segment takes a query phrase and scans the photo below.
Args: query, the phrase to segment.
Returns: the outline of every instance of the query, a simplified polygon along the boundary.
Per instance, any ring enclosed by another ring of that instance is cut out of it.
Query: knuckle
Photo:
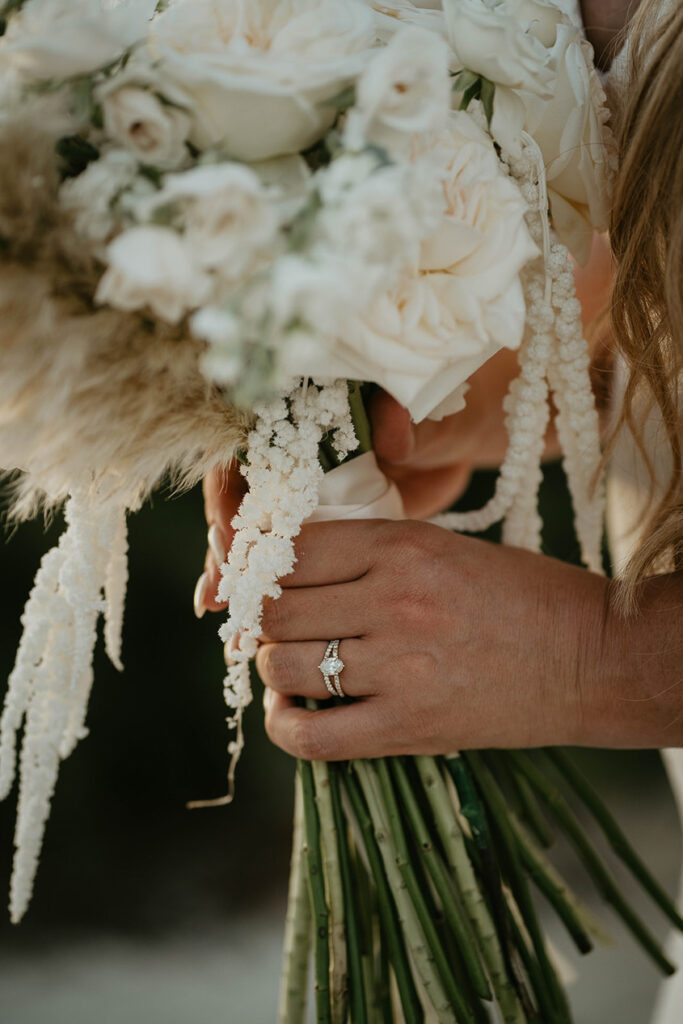
[[[276,599],[268,598],[263,603],[262,619],[261,623],[263,635],[276,639],[281,633],[284,621],[283,607],[281,598]]]
[[[282,692],[290,692],[293,688],[295,676],[292,653],[286,645],[280,644],[275,644],[268,647],[265,657],[265,670],[269,681],[274,688]]]
[[[328,759],[326,750],[315,718],[311,716],[300,720],[294,725],[292,740],[298,756],[304,760],[309,761],[324,760]]]
[[[438,533],[436,528],[419,521],[407,520],[385,524],[381,541],[385,556],[389,558],[396,573],[402,575],[417,564],[423,564],[439,556],[438,546],[436,540]]]

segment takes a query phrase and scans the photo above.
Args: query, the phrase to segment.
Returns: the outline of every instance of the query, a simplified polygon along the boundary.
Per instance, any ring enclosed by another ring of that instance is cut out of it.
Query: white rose
[[[520,135],[525,125],[525,109],[520,92],[548,99],[552,96],[555,76],[551,52],[556,40],[558,26],[569,19],[559,2],[551,0],[501,0],[497,3],[488,3],[484,0],[444,0],[449,40],[461,66],[491,81],[495,86],[491,132],[505,150],[516,156],[521,152]]]
[[[503,345],[514,349],[521,342],[526,316],[520,273],[525,264],[539,253],[525,225],[526,205],[516,185],[504,174],[490,139],[464,112],[451,114],[451,128],[425,141],[415,154],[415,161],[441,177],[445,210],[437,230],[421,244],[419,267],[408,269],[386,293],[369,299],[353,285],[348,300],[333,272],[325,272],[324,279],[312,280],[319,267],[310,269],[305,300],[295,307],[302,320],[312,326],[308,334],[299,331],[291,348],[285,339],[278,357],[287,374],[353,378],[376,382],[407,407],[415,420],[456,411],[462,404],[462,383]],[[366,302],[359,311],[359,297]]]
[[[450,43],[462,66],[481,75],[496,84],[529,91],[543,95],[547,94],[552,73],[548,68],[550,48],[554,45],[557,27],[563,21],[563,10],[550,0],[501,0],[497,3],[488,3],[484,0],[443,0]]]
[[[103,109],[105,130],[110,138],[124,145],[144,163],[162,169],[177,168],[188,155],[186,144],[190,129],[190,118],[185,111],[163,103],[151,92],[134,86],[107,89],[100,96]]]
[[[329,101],[354,82],[376,40],[372,11],[360,0],[250,0],[248,5],[241,0],[179,0],[153,22],[148,56],[156,65],[161,93],[168,86],[184,93],[193,115],[191,141],[201,150],[220,145],[235,159],[253,161],[298,152],[318,141],[332,125],[337,113]]]
[[[398,31],[387,45],[374,56],[357,83],[355,107],[348,113],[344,138],[348,148],[360,148],[370,142],[400,154],[409,147],[412,133],[440,130],[447,123],[451,102],[451,86],[448,45],[438,34],[415,27],[405,27]]]
[[[558,235],[581,263],[588,258],[593,229],[604,230],[606,226],[611,179],[614,169],[613,141],[606,123],[608,118],[604,94],[592,60],[592,51],[573,19],[573,6],[566,0],[503,0],[489,7],[484,0],[444,0],[451,42],[464,66],[496,83],[491,131],[495,139],[512,155],[519,155],[522,130],[530,133],[540,148],[545,169],[553,223]]]
[[[148,306],[157,317],[175,324],[190,310],[203,305],[211,295],[211,279],[195,265],[190,253],[177,233],[169,229],[153,226],[131,228],[119,236],[107,248],[106,257],[108,268],[99,283],[95,301],[127,311],[141,310]]]
[[[516,184],[505,175],[490,139],[465,112],[454,112],[451,116],[451,128],[438,134],[420,148],[417,158],[441,169],[446,208],[440,225],[431,237],[422,243],[420,269],[424,272],[446,272],[463,285],[463,292],[482,306],[476,320],[487,321],[486,303],[493,300],[512,283],[518,281],[519,272],[528,260],[539,254],[525,224],[526,205]],[[521,339],[521,324],[507,334],[493,336],[498,343],[516,347]],[[491,336],[490,324],[482,335]]]
[[[278,239],[278,215],[267,189],[254,171],[236,162],[198,167],[183,173],[166,176],[161,190],[153,199],[149,207],[177,206],[179,221],[183,228],[186,241],[194,253],[196,262],[205,269],[217,269],[225,280],[235,281],[250,270],[260,255],[273,249]]]
[[[0,54],[4,54],[11,65],[20,70],[25,76],[39,80],[57,79],[83,75],[110,64],[146,35],[149,22],[156,10],[156,0],[32,0],[28,0],[10,21],[7,32],[0,42]]]
[[[366,151],[356,155],[348,154],[337,159],[315,177],[324,206],[318,218],[318,229],[326,245],[333,247],[348,260],[373,267],[386,277],[405,264],[415,264],[419,256],[421,241],[435,230],[443,214],[444,200],[440,177],[426,166],[400,165],[378,166],[376,156]]]
[[[559,237],[581,264],[586,262],[590,252],[593,230],[603,231],[607,229],[611,187],[616,165],[615,145],[607,123],[609,116],[604,92],[593,63],[591,46],[581,37],[579,30],[569,26],[560,26],[552,59],[558,70],[552,100],[545,102],[525,96],[528,130],[541,150],[545,167],[553,225]]]
[[[63,207],[73,215],[76,232],[96,242],[104,242],[111,234],[115,225],[115,215],[111,205],[118,194],[131,187],[138,174],[138,162],[132,154],[125,150],[113,150],[88,165],[78,177],[66,180],[60,189],[60,201]]]

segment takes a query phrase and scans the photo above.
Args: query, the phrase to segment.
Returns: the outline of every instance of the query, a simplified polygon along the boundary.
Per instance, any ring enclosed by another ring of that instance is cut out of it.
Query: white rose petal
[[[221,145],[232,157],[250,162],[302,151],[324,136],[338,113],[328,102],[353,82],[367,60],[376,39],[373,12],[360,0],[248,0],[179,0],[153,22],[148,57],[155,64],[161,93],[167,86],[184,94],[193,114],[191,141],[200,149]]]
[[[166,176],[163,187],[150,204],[151,208],[177,204],[187,243],[193,250],[197,263],[207,269],[218,269],[225,280],[235,281],[247,273],[261,253],[272,252],[278,238],[278,214],[267,189],[254,171],[236,162],[198,167],[183,173]]]
[[[95,301],[127,311],[141,310],[148,306],[157,317],[172,323],[178,322],[188,311],[204,304],[211,293],[211,282],[207,275],[197,268],[181,238],[173,230],[152,226],[132,228],[118,237],[107,248],[106,258],[109,265],[99,284]]]
[[[163,170],[178,167],[187,156],[186,142],[190,129],[190,118],[185,111],[163,103],[151,92],[132,86],[125,86],[107,91],[101,96],[105,130],[110,137],[128,148],[142,162]]]
[[[66,210],[73,214],[76,231],[85,237],[98,242],[104,242],[111,234],[115,226],[115,215],[111,205],[118,194],[131,187],[138,174],[138,162],[132,154],[125,150],[112,150],[90,164],[78,177],[66,180],[60,189],[60,202]]]
[[[406,152],[414,133],[440,130],[447,122],[451,103],[451,81],[449,73],[449,50],[445,41],[437,34],[413,27],[404,27],[394,35],[389,44],[375,55],[357,83],[356,105],[348,114],[344,140],[349,148],[361,148],[369,142],[399,154]]]
[[[416,3],[411,0],[366,0],[376,13],[378,29],[382,41],[388,42],[396,31],[399,31],[402,25],[416,25],[445,36],[446,30],[444,17],[441,7],[441,0],[420,0]]]
[[[66,78],[86,74],[112,63],[128,49],[146,36],[148,24],[156,9],[157,0],[50,0],[27,0],[20,12],[10,20],[7,32],[0,42],[0,53],[26,77],[41,80]]]
[[[610,202],[611,187],[616,164],[615,145],[607,122],[609,117],[604,92],[592,60],[592,49],[574,26],[561,26],[552,55],[558,71],[552,101],[541,104],[532,97],[527,100],[527,127],[542,151],[554,228],[579,262],[586,263],[590,252],[593,230],[606,231]]]

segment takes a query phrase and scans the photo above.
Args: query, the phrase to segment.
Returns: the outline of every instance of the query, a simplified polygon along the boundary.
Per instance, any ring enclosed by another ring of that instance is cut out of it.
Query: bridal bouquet
[[[230,656],[224,690],[231,736],[230,794],[242,744],[242,715],[252,699],[249,663],[258,649],[263,598],[280,596],[279,579],[294,568],[293,541],[306,519],[402,516],[400,498],[376,465],[364,402],[371,387],[383,387],[419,420],[454,413],[466,403],[467,378],[503,346],[519,351],[520,372],[505,403],[510,445],[492,502],[479,511],[440,519],[447,527],[476,531],[503,519],[506,542],[538,549],[537,489],[552,392],[584,562],[600,572],[602,523],[598,428],[569,254],[584,260],[594,231],[605,227],[613,159],[604,98],[587,43],[561,0],[423,0],[4,0],[0,14],[0,464],[11,471],[17,516],[65,502],[66,530],[37,573],[0,725],[0,797],[10,792],[15,772],[17,733],[24,724],[10,909],[17,922],[28,905],[59,765],[84,735],[97,623],[104,615],[107,652],[119,667],[126,578],[126,515],[168,477],[181,487],[237,460],[248,484],[218,592],[230,608],[220,634]],[[552,837],[538,804],[549,807],[603,893],[664,971],[673,968],[625,902],[543,766],[523,753],[499,753],[300,766],[280,1019],[304,1020],[311,941],[314,948],[317,1021],[482,1021],[496,1011],[505,1022],[568,1022],[569,1010],[529,894],[531,879],[553,905],[583,952],[590,948],[593,924],[541,851]],[[549,754],[565,783],[578,792],[618,851],[669,916],[683,925],[593,792],[559,754]]]

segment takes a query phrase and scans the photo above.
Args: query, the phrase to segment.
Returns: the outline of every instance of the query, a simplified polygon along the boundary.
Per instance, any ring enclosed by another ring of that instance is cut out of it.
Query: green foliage
[[[464,68],[453,78],[453,91],[462,94],[459,110],[467,110],[472,100],[480,100],[490,128],[493,116],[495,89],[494,83],[484,77]]]
[[[354,105],[356,101],[356,90],[354,85],[350,85],[334,96],[329,98],[323,102],[323,106],[331,107],[341,113]]]
[[[99,150],[81,135],[74,135],[61,138],[56,144],[55,149],[60,161],[60,170],[64,178],[76,177],[82,173],[90,163],[99,158]]]

